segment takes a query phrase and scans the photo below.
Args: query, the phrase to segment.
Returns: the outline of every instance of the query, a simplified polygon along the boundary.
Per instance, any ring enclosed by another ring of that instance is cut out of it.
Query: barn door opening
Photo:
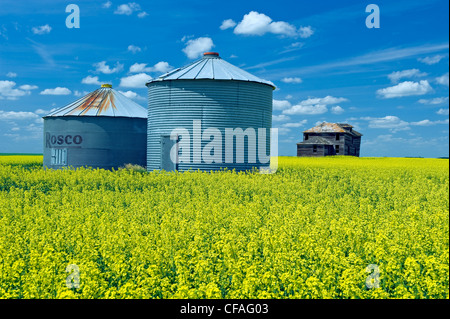
[[[176,171],[178,168],[178,152],[177,145],[178,139],[174,140],[171,139],[170,135],[160,135],[161,152],[161,156],[160,169],[170,172],[171,171]],[[171,156],[172,149],[175,155]]]

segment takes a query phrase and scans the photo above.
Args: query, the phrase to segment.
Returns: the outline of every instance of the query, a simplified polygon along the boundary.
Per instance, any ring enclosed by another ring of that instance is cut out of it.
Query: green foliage
[[[147,170],[146,168],[139,165],[133,164],[127,164],[121,169],[123,169],[140,173],[144,173],[148,171]]]
[[[276,174],[238,173],[227,171],[208,173],[197,172],[136,174],[135,169],[123,169],[115,171],[84,169],[55,171],[42,169],[42,157],[33,158],[12,157],[7,160],[0,158],[0,298],[449,298],[449,160],[407,159],[325,158],[319,159],[280,158],[280,168]],[[366,289],[365,281],[369,274],[364,271],[369,264],[378,264],[380,273],[380,289]],[[66,266],[76,264],[80,270],[80,289],[66,288]]]

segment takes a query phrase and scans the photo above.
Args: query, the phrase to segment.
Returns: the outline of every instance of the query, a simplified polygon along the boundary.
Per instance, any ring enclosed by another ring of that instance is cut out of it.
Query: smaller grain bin
[[[54,111],[44,117],[44,168],[59,169],[65,167],[88,167],[106,169],[116,169],[129,163],[146,167],[146,148],[147,110],[115,90],[111,86],[105,83],[102,87],[70,104]]]

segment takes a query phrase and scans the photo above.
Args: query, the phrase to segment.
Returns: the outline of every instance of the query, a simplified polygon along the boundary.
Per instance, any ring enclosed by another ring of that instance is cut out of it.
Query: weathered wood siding
[[[361,137],[355,137],[354,140],[354,145],[356,153],[355,156],[360,157],[361,141]]]
[[[317,145],[317,152],[314,152],[314,147],[311,143],[311,145],[297,145],[297,156],[300,157],[321,157],[326,156],[325,153],[325,149],[324,145]]]
[[[307,133],[308,137],[319,136],[327,140],[334,145],[330,146],[326,145],[318,145],[317,153],[313,153],[313,145],[305,144],[307,145],[297,145],[297,156],[314,156],[314,157],[335,155],[360,156],[361,137],[356,137],[349,133],[339,133],[340,135],[339,140],[336,139],[336,133]],[[306,134],[304,134],[304,142],[306,139]],[[339,152],[336,152],[337,148],[339,148]]]

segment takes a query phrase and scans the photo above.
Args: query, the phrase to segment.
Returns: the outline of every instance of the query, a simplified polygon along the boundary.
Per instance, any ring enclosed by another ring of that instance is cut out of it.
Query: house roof
[[[308,138],[310,139],[304,141],[300,143],[297,144],[300,145],[311,145],[315,144],[320,145],[334,145],[330,141],[322,137],[318,136],[312,136]]]
[[[347,133],[351,134],[355,136],[362,136],[362,134],[352,129],[354,127],[348,124],[340,123],[331,123],[323,122],[323,123],[312,128],[308,130],[304,131],[304,133]]]

